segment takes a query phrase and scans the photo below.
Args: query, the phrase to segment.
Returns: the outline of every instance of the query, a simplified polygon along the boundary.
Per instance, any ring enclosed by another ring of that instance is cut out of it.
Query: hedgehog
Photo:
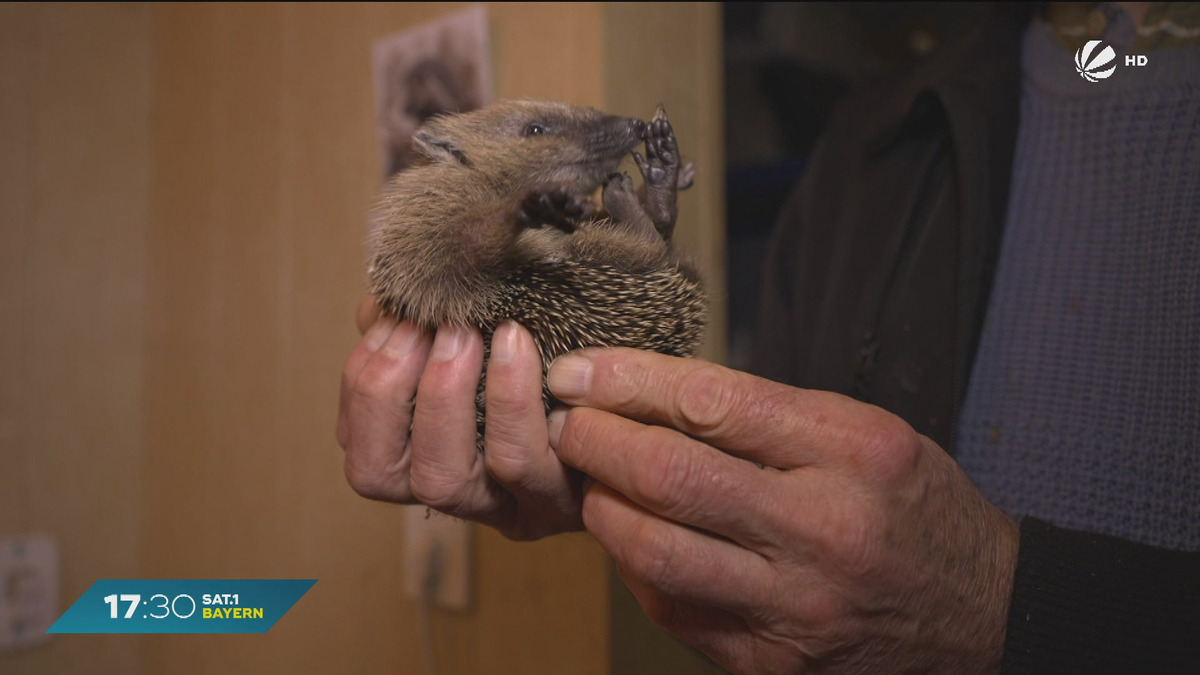
[[[649,123],[555,101],[503,101],[472,112],[440,115],[426,122],[412,137],[421,161],[390,179],[376,210],[376,226],[371,236],[368,275],[371,291],[382,310],[431,331],[446,323],[477,327],[484,336],[485,366],[477,394],[477,449],[483,450],[486,363],[493,331],[504,320],[514,320],[530,332],[540,352],[544,377],[550,363],[563,353],[590,346],[631,347],[676,356],[693,356],[707,324],[707,301],[702,280],[693,263],[672,245],[678,190],[690,187],[695,173],[691,163],[683,166],[672,127],[661,104]],[[616,170],[630,152],[644,181],[638,192],[630,176]],[[544,385],[543,396],[547,413],[558,403]],[[603,210],[596,208],[593,195],[600,188]],[[633,149],[644,143],[645,156]]]

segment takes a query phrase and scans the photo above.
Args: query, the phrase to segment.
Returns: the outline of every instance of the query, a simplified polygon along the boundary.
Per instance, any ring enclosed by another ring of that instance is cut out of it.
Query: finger
[[[589,532],[613,558],[626,579],[631,577],[669,598],[696,605],[715,607],[738,615],[755,614],[772,605],[777,595],[772,568],[762,557],[733,543],[667,520],[640,507],[607,485],[597,482],[589,490],[584,499],[584,522]]]
[[[347,413],[356,381],[363,367],[371,357],[387,340],[396,326],[396,321],[391,317],[380,317],[365,333],[343,367],[340,390],[337,430],[337,440],[344,450],[348,448],[350,440],[348,435],[349,431]]]
[[[412,464],[411,485],[414,496],[423,503],[445,513],[491,524],[498,518],[511,520],[515,504],[488,476],[477,446],[476,394],[482,372],[483,352],[482,338],[477,330],[460,326],[444,326],[437,331],[416,395],[416,409],[412,427]]]
[[[725,669],[735,673],[755,672],[753,636],[744,619],[723,610],[695,605],[671,598],[645,584],[618,568],[618,572],[647,616],[655,624],[706,654]]]
[[[379,348],[370,354],[344,397],[347,401],[345,419],[345,472],[348,481],[355,491],[368,498],[405,503],[413,501],[409,488],[409,469],[411,458],[407,445],[409,427],[412,419],[412,402],[430,346],[429,337],[409,322],[402,322],[393,329]],[[360,349],[370,349],[372,339],[378,339],[374,327],[364,339]],[[348,364],[347,373],[353,369]]]
[[[876,450],[897,434],[916,434],[898,418],[883,410],[834,393],[793,388],[696,359],[677,358],[639,350],[596,348],[575,352],[557,359],[548,370],[550,392],[566,404],[599,408],[653,424],[666,425],[752,461],[784,469],[846,458],[844,452],[857,448]]]
[[[381,313],[381,309],[376,303],[374,298],[368,297],[361,302],[357,310],[356,323],[360,334],[364,334],[377,319]]]
[[[669,429],[642,424],[596,409],[576,408],[569,411],[556,410],[551,416],[550,442],[562,460],[617,491],[647,509],[669,519],[713,532],[755,551],[772,552],[779,548],[777,533],[783,531],[786,517],[775,513],[777,506],[795,501],[780,493],[782,473],[761,469]]]
[[[537,538],[551,532],[582,529],[580,482],[549,447],[543,390],[542,360],[531,335],[515,322],[508,321],[498,327],[493,337],[487,374],[486,399],[485,462],[489,474],[514,496],[531,530],[508,533],[515,538]]]

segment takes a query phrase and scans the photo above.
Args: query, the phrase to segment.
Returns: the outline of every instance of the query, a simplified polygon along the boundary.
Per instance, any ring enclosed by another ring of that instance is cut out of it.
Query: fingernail
[[[548,427],[548,439],[552,447],[557,448],[562,429],[567,412],[565,409],[560,408],[551,412],[547,419]]]
[[[467,340],[468,332],[466,328],[461,326],[447,326],[438,329],[434,341],[430,357],[431,361],[447,361],[456,357],[462,350]]]
[[[398,359],[406,356],[412,352],[418,344],[422,334],[410,321],[405,321],[397,326],[392,332],[391,336],[384,345],[383,352],[390,357]]]
[[[560,399],[583,397],[589,392],[593,373],[593,365],[589,358],[573,355],[568,355],[559,358],[552,363],[547,376],[547,383],[552,393]]]
[[[516,356],[518,335],[518,325],[512,321],[506,321],[498,327],[493,336],[491,346],[491,361],[498,365],[503,365],[508,363]]]
[[[390,316],[381,316],[368,331],[365,337],[368,349],[373,352],[377,351],[385,342],[396,326],[396,320]]]

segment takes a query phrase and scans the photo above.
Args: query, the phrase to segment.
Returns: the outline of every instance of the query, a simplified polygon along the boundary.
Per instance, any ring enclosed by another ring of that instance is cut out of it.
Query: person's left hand
[[[491,526],[512,540],[531,540],[562,532],[582,530],[582,475],[563,465],[549,446],[543,394],[543,361],[531,334],[514,322],[505,322],[493,333],[487,370],[484,453],[477,452],[477,393],[485,354],[481,332],[448,326],[431,335],[408,322],[379,317],[380,310],[370,298],[360,305],[357,324],[364,335],[343,366],[336,436],[344,452],[344,471],[350,487],[364,497],[402,504],[423,504],[444,513]]]
[[[1019,535],[1016,524],[986,501],[947,453],[889,412],[833,393],[795,389],[704,362],[624,349],[590,349],[559,358],[549,372],[549,388],[571,409],[552,413],[549,440],[561,459],[592,477],[582,506],[585,526],[615,560],[621,574],[651,619],[736,673],[880,672],[999,673]]]

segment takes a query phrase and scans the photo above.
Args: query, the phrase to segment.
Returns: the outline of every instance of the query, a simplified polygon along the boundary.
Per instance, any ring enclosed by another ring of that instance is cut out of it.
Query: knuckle
[[[847,495],[827,501],[812,536],[815,547],[821,557],[832,562],[839,575],[854,583],[877,578],[886,572],[885,563],[889,535],[888,522],[883,513],[867,502],[854,495]]]
[[[677,580],[675,562],[678,552],[678,542],[668,529],[656,521],[643,520],[637,527],[630,538],[626,556],[626,566],[633,575],[651,587],[669,594],[674,587]]]
[[[598,352],[597,365],[593,388],[602,382],[611,406],[621,410],[633,410],[638,408],[639,400],[647,390],[646,373],[639,359],[607,358],[609,352]]]
[[[560,435],[559,452],[565,451],[570,452],[577,449],[587,447],[595,435],[600,413],[592,409],[584,408],[571,408],[566,413]]]
[[[371,358],[359,373],[354,385],[352,396],[355,402],[373,402],[388,398],[395,388],[398,381],[396,369],[392,363],[388,363],[380,359]]]
[[[859,429],[859,437],[855,452],[850,454],[858,470],[865,476],[872,477],[887,483],[907,478],[915,469],[920,457],[921,445],[919,437],[913,428],[896,416],[882,410]]]
[[[645,444],[658,447],[648,447],[645,454],[647,464],[645,468],[634,473],[632,477],[633,489],[656,510],[664,514],[678,515],[688,504],[693,480],[697,471],[697,454],[673,437],[662,442]],[[649,434],[657,430],[650,428],[643,432]]]
[[[521,446],[513,441],[497,442],[493,435],[493,430],[489,427],[486,432],[484,459],[488,473],[499,482],[509,487],[516,488],[525,488],[532,480],[534,476],[534,462],[529,453],[521,451]]]
[[[540,437],[543,444],[546,419],[544,405],[539,394],[536,398],[497,394],[490,387],[485,397],[484,412],[485,426],[484,439],[486,460],[491,460],[493,456],[511,458],[527,459],[530,447]]]
[[[466,481],[451,479],[441,475],[428,462],[414,462],[410,477],[410,490],[414,499],[439,511],[454,513],[464,504]]]
[[[344,468],[346,480],[352,489],[360,496],[373,499],[378,497],[381,491],[381,487],[380,482],[373,473],[362,469],[357,465],[347,461]]]
[[[544,418],[544,406],[539,391],[536,397],[530,392],[517,388],[506,390],[497,385],[493,387],[490,381],[485,398],[485,413],[488,426],[496,426],[503,429],[505,434],[512,434],[514,430],[526,424],[531,420]]]
[[[858,580],[869,580],[879,578],[884,571],[884,558],[883,551],[886,541],[886,534],[878,518],[873,517],[871,512],[861,514],[842,528],[841,532],[836,535],[838,549],[836,556],[843,572]]]
[[[677,402],[677,416],[685,429],[694,433],[710,433],[718,430],[725,425],[735,407],[737,391],[735,376],[732,372],[714,364],[707,364],[690,370],[680,378]]]
[[[806,641],[814,656],[818,658],[845,650],[851,637],[846,630],[847,616],[851,611],[846,600],[838,594],[822,588],[814,588],[811,592],[803,594],[792,601],[796,603],[795,614],[805,623],[807,636]]]
[[[364,498],[381,501],[388,501],[405,503],[411,500],[411,493],[404,489],[402,477],[398,478],[389,476],[384,473],[362,465],[348,458],[344,463],[345,478],[353,491]]]

